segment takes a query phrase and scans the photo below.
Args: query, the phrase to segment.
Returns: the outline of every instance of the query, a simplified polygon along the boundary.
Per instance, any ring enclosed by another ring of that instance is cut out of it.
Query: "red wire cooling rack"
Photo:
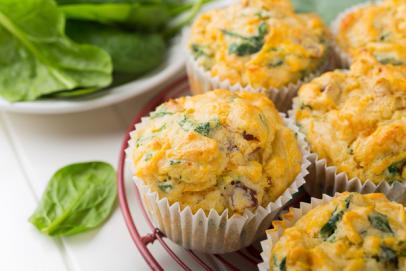
[[[173,83],[163,90],[141,109],[129,126],[121,147],[118,168],[118,192],[120,205],[127,227],[132,238],[139,251],[152,270],[164,270],[150,249],[151,244],[157,241],[168,255],[177,263],[182,270],[193,270],[170,246],[169,242],[162,232],[154,226],[149,218],[140,198],[139,192],[135,184],[132,185],[135,190],[135,198],[128,198],[125,183],[125,151],[128,146],[129,134],[133,130],[136,123],[140,122],[142,117],[146,116],[159,105],[171,98],[175,98],[181,96],[190,95],[187,79],[184,77]],[[222,266],[223,269],[232,271],[245,270],[257,270],[256,266],[261,260],[259,249],[253,246],[244,249],[231,254],[223,255],[206,255],[206,257],[210,257]],[[196,253],[190,250],[185,250],[192,260],[205,271],[214,270],[203,258]],[[135,217],[131,211],[129,205],[129,201],[136,201],[137,206],[141,211],[143,217]],[[151,232],[144,235],[140,234],[138,226],[141,221],[146,221]],[[304,198],[299,196],[294,199]]]

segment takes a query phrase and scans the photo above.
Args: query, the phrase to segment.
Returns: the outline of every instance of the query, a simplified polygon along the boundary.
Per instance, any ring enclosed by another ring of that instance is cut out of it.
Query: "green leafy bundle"
[[[0,6],[0,95],[10,101],[33,100],[45,95],[64,90],[73,90],[105,87],[111,83],[111,74],[112,68],[110,56],[103,50],[90,45],[80,45],[71,41],[64,33],[64,16],[58,9],[55,3],[50,0],[27,0],[23,1],[9,0],[1,0]]]
[[[180,28],[192,18],[205,0],[197,0],[192,3],[181,0],[58,0],[56,4],[55,0],[1,0],[0,5],[0,96],[10,102],[35,100],[46,97],[75,97],[89,94],[110,85],[114,79],[121,78],[132,80],[158,67],[165,60],[167,43]]]

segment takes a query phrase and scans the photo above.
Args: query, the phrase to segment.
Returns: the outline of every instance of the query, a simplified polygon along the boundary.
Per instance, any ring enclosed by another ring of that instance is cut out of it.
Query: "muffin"
[[[351,62],[351,59],[355,59],[361,52],[366,51],[375,57],[381,64],[406,65],[406,0],[386,0],[375,3],[370,3],[361,5],[351,9],[339,16],[333,26],[339,50],[345,62]]]
[[[321,201],[312,201],[311,205],[303,205],[300,210],[292,210],[284,217],[283,221],[274,222],[275,229],[268,231],[269,240],[263,242],[265,251],[263,256],[268,264],[262,264],[259,270],[338,270],[355,270],[359,271],[366,270],[406,270],[406,213],[403,205],[390,201],[382,193],[363,194],[346,192],[333,198],[325,198]]]
[[[201,93],[219,87],[235,90],[247,90],[257,92],[263,92],[269,95],[279,109],[284,109],[294,95],[299,83],[326,68],[329,62],[330,54],[330,35],[321,18],[314,14],[296,14],[289,0],[243,0],[225,7],[211,10],[202,14],[195,20],[187,37],[188,73],[193,93]]]
[[[320,159],[325,159],[327,165],[334,166],[339,173],[343,172],[351,179],[357,178],[363,183],[368,181],[375,185],[385,182],[389,184],[400,182],[404,187],[406,176],[406,66],[383,65],[374,58],[368,55],[363,55],[356,60],[349,70],[337,70],[323,75],[302,86],[294,103],[294,109],[292,114],[301,130],[305,135],[311,150]]]
[[[225,90],[216,90],[202,95],[177,98],[161,105],[137,126],[131,136],[129,156],[134,167],[133,172],[141,186],[145,186],[148,190],[145,194],[157,195],[154,199],[143,198],[152,211],[154,205],[163,199],[168,202],[168,208],[174,205],[179,206],[178,213],[190,213],[190,217],[196,215],[224,217],[228,220],[255,221],[255,223],[241,224],[241,230],[253,240],[257,228],[268,219],[271,213],[276,212],[282,203],[291,197],[289,190],[294,187],[292,191],[302,184],[307,165],[305,151],[297,139],[296,131],[289,127],[278,113],[272,102],[262,94],[245,92],[233,92]],[[161,211],[151,215],[154,220],[162,223],[161,228],[167,236],[181,244],[191,248],[208,251],[208,247],[196,247],[192,244],[185,244],[183,240],[176,240],[170,232],[174,230],[171,218],[166,223]],[[235,232],[228,242],[236,242],[245,236],[233,236],[242,232]],[[210,249],[221,253],[224,248],[216,246]],[[240,249],[240,243],[229,249]],[[253,227],[254,231],[250,232],[246,227]],[[169,224],[171,231],[164,228]]]

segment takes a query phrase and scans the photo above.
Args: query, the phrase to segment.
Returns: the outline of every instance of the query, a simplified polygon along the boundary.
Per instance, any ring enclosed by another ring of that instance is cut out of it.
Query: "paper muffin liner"
[[[281,114],[286,125],[295,133],[302,155],[302,161],[301,170],[289,187],[278,198],[275,202],[271,202],[265,207],[259,206],[254,213],[247,209],[242,215],[235,214],[230,217],[227,210],[220,214],[214,208],[207,214],[201,209],[193,213],[190,207],[181,208],[179,202],[171,204],[166,197],[160,198],[158,193],[153,191],[138,178],[134,176],[134,180],[140,192],[143,203],[154,225],[162,231],[169,239],[185,248],[195,250],[206,253],[226,253],[238,250],[249,245],[265,234],[265,230],[269,228],[273,219],[277,216],[278,212],[293,198],[294,194],[298,192],[299,188],[305,184],[305,177],[308,173],[307,169],[310,164],[308,159],[309,153],[307,144],[303,136],[293,122]],[[135,166],[131,159],[134,148],[133,140],[130,139],[129,146],[126,151],[127,161],[130,165],[132,172],[135,172]],[[148,118],[143,118],[140,124],[135,125],[136,129],[143,125],[147,122]]]
[[[380,2],[382,1],[366,1],[366,2],[358,4],[357,4],[346,9],[339,14],[332,22],[330,28],[334,36],[336,42],[333,44],[333,48],[335,52],[335,54],[338,58],[338,62],[341,67],[346,68],[350,66],[352,62],[350,55],[346,52],[338,45],[337,38],[342,20],[348,15],[353,12],[361,8],[363,8]]]
[[[406,183],[396,182],[391,183],[383,181],[377,184],[369,180],[363,182],[358,178],[349,179],[346,173],[342,172],[338,172],[336,166],[328,166],[326,159],[319,159],[317,154],[312,153],[309,158],[312,164],[309,169],[309,174],[307,177],[307,182],[305,188],[310,195],[315,197],[319,197],[323,194],[333,195],[337,192],[341,192],[348,191],[353,192],[364,191],[367,193],[379,192],[384,194],[391,200],[406,204],[405,193],[406,195]]]
[[[318,206],[325,204],[331,201],[335,197],[323,194],[321,198],[316,198],[312,197],[309,203],[305,202],[301,202],[299,208],[290,208],[288,212],[283,215],[281,219],[273,222],[273,229],[268,230],[266,233],[267,238],[261,242],[262,251],[261,255],[263,262],[258,265],[259,271],[266,271],[270,270],[270,258],[273,244],[276,244],[283,234],[286,229],[294,225],[299,219],[305,215],[311,210]],[[359,187],[356,192],[363,194],[372,193],[367,186],[363,187]],[[397,194],[396,187],[393,187],[387,190],[388,194]],[[340,195],[341,194],[336,192],[334,196]],[[404,202],[404,199],[400,200]]]
[[[377,184],[370,180],[362,181],[357,177],[350,179],[345,172],[339,172],[336,166],[328,164],[326,160],[318,157],[318,154],[311,151],[309,158],[311,162],[311,166],[309,168],[309,173],[306,177],[306,183],[303,187],[311,197],[319,197],[323,194],[333,195],[338,192],[345,192],[343,191],[356,192],[362,191],[369,193],[379,192],[384,194],[391,200],[406,204],[406,199],[403,198],[406,193],[406,182],[398,182],[398,181],[391,183],[384,181]],[[289,118],[296,124],[295,114],[295,110],[299,104],[294,100],[293,110],[289,111]],[[308,142],[309,149],[311,150],[311,146]]]
[[[243,86],[239,83],[233,84],[228,80],[223,80],[218,77],[214,77],[196,61],[187,46],[190,34],[190,28],[183,30],[183,41],[182,41],[186,56],[186,68],[191,90],[193,94],[201,94],[216,89],[227,89],[233,91],[239,91],[260,92],[266,94],[274,103],[280,112],[286,112],[291,108],[292,100],[297,94],[297,92],[301,85],[311,80],[326,71],[336,68],[340,58],[336,55],[333,44],[329,44],[328,51],[324,64],[316,70],[308,75],[304,78],[295,82],[289,83],[288,85],[281,88],[255,88],[251,86]]]
[[[311,203],[301,202],[299,208],[290,208],[288,212],[283,215],[281,220],[275,221],[273,223],[273,229],[266,231],[267,239],[261,241],[261,245],[262,249],[261,256],[264,261],[257,265],[260,271],[269,271],[271,265],[270,258],[273,245],[279,240],[283,233],[286,229],[292,226],[303,216],[316,207],[327,203],[331,201],[333,197],[327,195],[323,195],[322,199],[315,198],[311,198]]]

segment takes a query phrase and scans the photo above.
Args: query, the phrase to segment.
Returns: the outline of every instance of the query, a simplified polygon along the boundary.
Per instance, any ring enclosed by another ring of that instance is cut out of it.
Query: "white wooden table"
[[[149,270],[132,241],[118,207],[106,224],[97,230],[67,238],[50,238],[39,233],[27,220],[36,207],[39,199],[49,179],[58,168],[70,163],[92,160],[104,160],[116,166],[121,142],[128,124],[141,106],[161,89],[155,89],[146,94],[117,105],[88,112],[63,115],[28,115],[0,112],[0,270],[35,271],[111,271]],[[169,259],[162,253],[159,260],[170,263]],[[176,270],[177,266],[168,264],[166,270]]]

